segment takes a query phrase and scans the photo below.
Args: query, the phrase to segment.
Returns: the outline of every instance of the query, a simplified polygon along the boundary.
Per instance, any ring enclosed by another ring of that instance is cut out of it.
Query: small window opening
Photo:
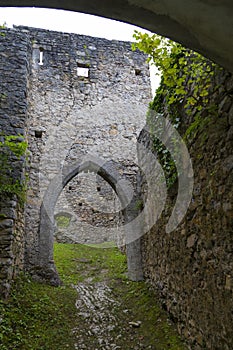
[[[89,66],[85,64],[80,64],[79,62],[77,69],[77,74],[79,77],[83,77],[88,78],[89,76]]]
[[[35,130],[35,137],[38,138],[42,138],[42,131],[37,130],[36,132]]]
[[[79,206],[82,206],[82,202],[81,203],[80,201]]]
[[[72,190],[72,186],[69,186],[69,190],[71,191]]]
[[[141,75],[142,72],[141,69],[136,68],[135,71],[135,75],[137,76]]]
[[[101,187],[99,186],[97,186],[97,191],[100,192],[101,191]]]
[[[44,52],[43,48],[38,49],[40,50],[39,63],[39,65],[43,65],[43,52]]]

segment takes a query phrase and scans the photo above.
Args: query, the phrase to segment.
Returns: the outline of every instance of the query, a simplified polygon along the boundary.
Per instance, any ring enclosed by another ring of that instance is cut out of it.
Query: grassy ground
[[[9,300],[0,302],[0,350],[49,350],[80,349],[74,346],[76,339],[73,329],[83,327],[84,323],[78,314],[75,305],[77,298],[77,292],[73,286],[88,280],[93,283],[106,281],[111,289],[113,297],[120,302],[120,306],[113,309],[120,322],[120,326],[113,331],[117,333],[121,332],[120,348],[125,350],[134,349],[137,344],[142,343],[141,349],[148,349],[163,350],[167,349],[178,350],[186,349],[180,340],[166,315],[156,304],[154,295],[143,282],[137,283],[128,281],[125,274],[126,270],[126,264],[125,257],[115,248],[102,249],[79,245],[63,244],[55,244],[55,258],[57,269],[65,285],[56,288],[31,281],[29,277],[22,276],[14,286]],[[141,320],[140,328],[135,328],[129,325],[129,321],[135,322]],[[90,343],[88,350],[96,349]],[[121,312],[128,309],[128,313]]]

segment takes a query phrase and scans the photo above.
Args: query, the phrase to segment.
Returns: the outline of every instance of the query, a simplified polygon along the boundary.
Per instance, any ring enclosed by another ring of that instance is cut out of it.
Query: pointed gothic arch
[[[135,196],[132,198],[122,177],[116,169],[111,165],[102,162],[95,157],[93,158],[90,157],[81,163],[77,163],[71,166],[64,167],[60,173],[52,179],[45,193],[40,211],[40,221],[36,265],[33,269],[37,280],[46,281],[53,285],[59,285],[61,282],[54,263],[53,256],[54,226],[54,211],[59,196],[66,185],[77,175],[84,172],[93,172],[100,176],[110,185],[117,195],[121,203],[123,210],[124,219],[128,222],[132,219],[131,212],[132,204],[135,203]],[[127,244],[126,248],[128,264],[128,271],[129,277],[133,280],[141,280],[143,277],[142,272],[140,250],[140,240],[138,239]]]

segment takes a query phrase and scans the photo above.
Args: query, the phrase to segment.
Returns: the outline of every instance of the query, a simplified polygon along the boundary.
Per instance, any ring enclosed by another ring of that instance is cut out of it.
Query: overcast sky
[[[70,32],[112,39],[132,41],[132,35],[135,29],[139,29],[139,28],[128,24],[117,21],[95,16],[69,11],[49,9],[31,8],[0,8],[0,23],[6,22],[8,26],[17,25],[22,25],[48,29],[59,31]]]
[[[69,11],[49,9],[33,8],[4,8],[0,7],[0,24],[6,22],[7,26],[11,27],[14,24],[54,30],[56,31],[69,32],[111,39],[128,41],[132,41],[132,36],[135,29],[145,32],[145,30],[141,28],[121,22],[100,17]],[[155,91],[155,89],[158,84],[159,79],[152,78],[152,91]],[[152,73],[153,77],[154,73]]]

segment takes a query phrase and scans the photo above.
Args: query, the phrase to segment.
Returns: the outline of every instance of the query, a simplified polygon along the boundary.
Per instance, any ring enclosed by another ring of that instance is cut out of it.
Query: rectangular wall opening
[[[89,76],[89,65],[85,64],[82,64],[78,63],[77,70],[77,75],[80,77],[88,78]]]

